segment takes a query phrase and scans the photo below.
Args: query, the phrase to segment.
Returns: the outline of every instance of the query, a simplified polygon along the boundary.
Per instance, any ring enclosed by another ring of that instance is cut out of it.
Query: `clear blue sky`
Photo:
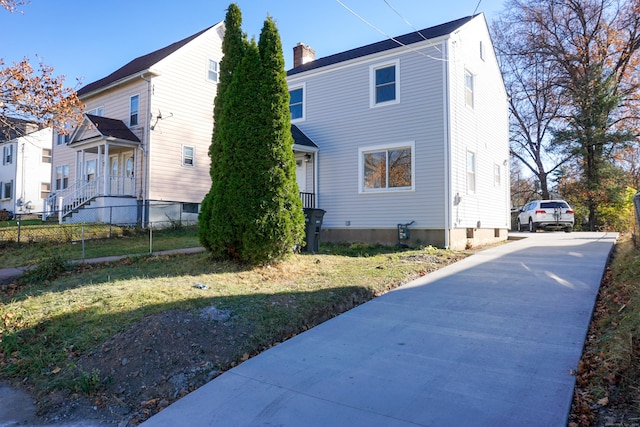
[[[54,74],[66,76],[68,86],[75,86],[75,79],[79,78],[86,84],[101,78],[133,59],[196,33],[224,19],[226,6],[232,1],[210,0],[108,0],[104,1],[82,0],[30,0],[30,4],[21,7],[22,13],[9,13],[0,9],[0,27],[2,31],[2,44],[0,56],[8,64],[27,56],[35,64],[37,54],[45,64],[54,67]],[[292,67],[292,47],[299,42],[310,45],[316,52],[316,58],[323,57],[384,39],[385,35],[396,36],[442,23],[483,11],[489,23],[502,10],[503,0],[323,0],[236,0],[243,14],[243,30],[250,36],[258,36],[265,18],[269,14],[275,19],[281,36],[287,69]],[[345,6],[352,10],[381,31],[377,31],[352,13]]]

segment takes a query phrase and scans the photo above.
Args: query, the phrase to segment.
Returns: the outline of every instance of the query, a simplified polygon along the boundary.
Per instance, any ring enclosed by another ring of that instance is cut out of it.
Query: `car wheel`
[[[522,224],[521,224],[519,219],[517,219],[517,226],[516,230],[519,232],[520,232],[524,231],[522,229]]]
[[[564,231],[566,232],[564,233],[571,233],[572,231],[572,227],[570,226],[568,227],[566,227]]]
[[[533,233],[537,232],[536,231],[536,227],[531,218],[529,220],[529,231]]]

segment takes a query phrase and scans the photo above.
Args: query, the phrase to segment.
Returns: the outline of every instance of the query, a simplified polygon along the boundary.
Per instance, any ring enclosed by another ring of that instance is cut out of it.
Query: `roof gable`
[[[138,143],[142,141],[129,129],[123,121],[106,117],[93,115],[89,114],[85,114],[85,120],[89,122],[89,126],[84,124],[76,129],[69,144],[72,145],[77,142],[81,142],[88,137],[86,133],[88,129],[94,129],[98,134],[104,138],[112,138],[123,141],[128,141]]]
[[[286,75],[292,75],[322,67],[339,63],[388,50],[447,35],[452,33],[478,15],[466,17],[396,37],[360,47],[311,61],[294,68],[288,71]]]
[[[218,23],[182,40],[148,54],[136,58],[107,76],[84,86],[77,91],[78,96],[82,96],[100,89],[127,77],[138,75],[187,44],[212,28],[220,24]]]

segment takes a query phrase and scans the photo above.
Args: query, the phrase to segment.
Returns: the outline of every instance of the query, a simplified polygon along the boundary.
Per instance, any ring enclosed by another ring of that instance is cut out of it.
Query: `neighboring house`
[[[509,226],[509,157],[507,97],[484,16],[479,14],[319,59],[309,47],[300,44],[294,48],[294,68],[287,72],[291,99],[292,124],[310,141],[296,155],[300,189],[315,193],[315,206],[326,211],[322,227],[322,240],[398,244],[398,224],[409,224],[409,238],[399,243],[426,244],[457,248],[506,239]]]
[[[51,186],[52,139],[52,128],[42,128],[36,123],[18,119],[9,119],[12,127],[0,130],[0,151],[2,158],[0,165],[0,210],[5,210],[17,214],[42,213],[44,202],[49,195]]]
[[[144,223],[178,218],[196,220],[199,204],[210,188],[208,151],[213,127],[213,104],[217,87],[219,63],[222,57],[223,21],[194,35],[151,53],[135,59],[104,78],[86,85],[77,92],[85,108],[84,121],[69,136],[55,135],[53,147],[52,196],[49,200],[49,213],[57,215],[61,221],[82,222]]]

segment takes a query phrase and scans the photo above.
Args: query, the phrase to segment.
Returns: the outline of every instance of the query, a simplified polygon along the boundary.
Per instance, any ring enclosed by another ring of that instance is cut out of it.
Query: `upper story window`
[[[183,146],[182,165],[185,166],[190,166],[188,167],[194,166],[194,147],[190,146]]]
[[[104,117],[104,107],[99,107],[86,111],[86,113],[91,115]]]
[[[209,81],[217,83],[218,81],[218,62],[214,61],[216,60],[208,60],[207,78]]]
[[[42,163],[46,163],[51,164],[52,162],[52,151],[51,149],[43,148],[42,151]]]
[[[494,186],[500,186],[501,184],[501,169],[500,165],[496,164],[494,164]]]
[[[67,135],[62,134],[58,134],[56,138],[56,145],[62,145],[68,143],[70,140],[70,134],[65,134]]]
[[[3,147],[3,165],[12,164],[13,160],[13,144],[9,144]]]
[[[407,190],[413,190],[415,164],[414,157],[414,142],[384,146],[366,147],[359,149],[360,188],[360,192],[373,192]]]
[[[138,125],[139,121],[139,95],[135,95],[130,98],[130,115],[129,124],[130,126],[134,126]]]
[[[485,61],[486,57],[486,51],[485,44],[482,40],[479,42],[480,54],[480,59],[484,61]]]
[[[305,89],[304,84],[303,86],[294,88],[289,91],[290,98],[289,107],[292,121],[297,120],[303,120],[305,115],[304,100],[304,95]]]
[[[399,60],[370,67],[370,105],[371,107],[396,103],[399,102]]]
[[[474,77],[472,73],[465,69],[465,101],[467,105],[472,108],[474,107]]]

